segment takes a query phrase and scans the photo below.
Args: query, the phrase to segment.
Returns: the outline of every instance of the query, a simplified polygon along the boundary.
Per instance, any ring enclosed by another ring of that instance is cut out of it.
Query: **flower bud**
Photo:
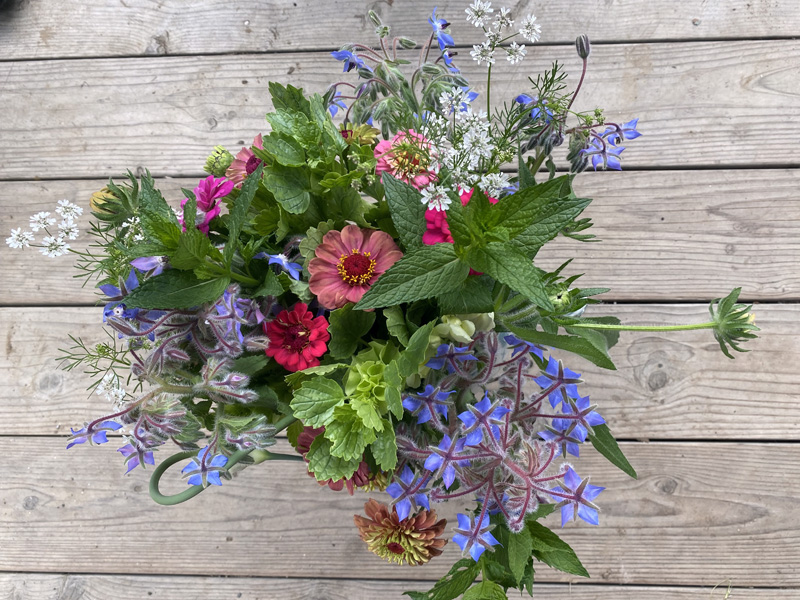
[[[370,69],[363,67],[357,69],[358,76],[363,79],[370,79],[373,77],[373,73]]]
[[[585,60],[588,58],[591,51],[591,47],[589,39],[586,34],[582,34],[576,38],[576,47],[579,57]]]
[[[367,14],[371,22],[377,27],[381,26],[382,22],[378,14],[373,10],[369,10]]]
[[[222,146],[216,146],[207,159],[204,167],[204,171],[216,177],[223,177],[233,161],[234,157],[229,151]]]
[[[403,49],[414,49],[417,45],[416,41],[405,37],[401,37],[398,41],[400,45]]]
[[[375,32],[377,36],[381,39],[383,39],[389,36],[390,32],[390,27],[383,25],[376,27]]]
[[[90,206],[93,213],[100,214],[113,214],[113,212],[110,208],[109,204],[114,202],[116,198],[107,187],[103,187],[102,189],[92,194],[90,201]]]

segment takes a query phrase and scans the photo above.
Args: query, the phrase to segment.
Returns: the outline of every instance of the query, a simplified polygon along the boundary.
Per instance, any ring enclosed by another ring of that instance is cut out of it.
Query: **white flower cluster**
[[[20,249],[29,247],[36,241],[33,232],[41,231],[46,234],[39,245],[34,243],[34,247],[39,247],[42,254],[49,257],[56,257],[65,254],[71,247],[65,240],[74,240],[78,238],[79,228],[75,221],[84,213],[82,208],[65,199],[59,201],[55,213],[59,215],[61,219],[57,226],[57,235],[53,235],[48,229],[57,223],[57,219],[52,217],[50,212],[44,211],[31,216],[29,220],[30,232],[20,228],[12,229],[10,237],[6,238],[6,243],[10,248]]]
[[[95,394],[103,396],[116,407],[122,405],[126,397],[127,393],[122,386],[119,377],[113,371],[109,371],[105,375],[95,389]]]
[[[139,217],[132,217],[124,221],[120,226],[120,230],[126,230],[126,241],[134,243],[143,241],[145,238],[141,225]]]
[[[487,39],[481,44],[474,45],[470,53],[473,59],[480,65],[485,64],[490,67],[495,61],[495,50],[501,43],[519,35],[532,43],[539,41],[541,34],[541,28],[534,15],[529,15],[523,19],[518,32],[510,35],[504,35],[504,30],[510,29],[515,23],[508,8],[502,7],[492,22],[493,9],[490,1],[480,0],[474,0],[472,4],[466,9],[467,21],[475,26],[483,29]],[[521,45],[514,41],[505,49],[507,62],[515,65],[522,61],[527,53],[525,45]]]

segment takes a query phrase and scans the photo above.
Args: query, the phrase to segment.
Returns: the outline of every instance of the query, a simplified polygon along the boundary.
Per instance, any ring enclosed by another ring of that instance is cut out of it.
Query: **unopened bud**
[[[382,24],[382,22],[379,16],[375,11],[371,10],[367,13],[370,20],[376,27],[380,27]]]
[[[432,63],[424,63],[421,69],[424,74],[429,75],[436,76],[442,74],[443,70],[442,67]]]
[[[591,51],[591,45],[588,37],[585,33],[581,35],[576,38],[576,46],[579,57],[585,60],[588,58]]]
[[[416,41],[409,38],[401,37],[398,41],[401,47],[405,49],[414,49],[417,45]]]
[[[390,28],[389,26],[381,25],[382,26],[376,27],[375,32],[377,36],[381,39],[387,38],[389,36],[390,32]]]
[[[360,67],[362,68],[358,68],[357,72],[359,77],[363,79],[371,79],[373,76],[373,72],[369,69],[365,67]]]
[[[211,154],[207,159],[204,167],[204,171],[216,177],[220,177],[224,176],[234,159],[234,156],[226,149],[222,146],[216,146]]]

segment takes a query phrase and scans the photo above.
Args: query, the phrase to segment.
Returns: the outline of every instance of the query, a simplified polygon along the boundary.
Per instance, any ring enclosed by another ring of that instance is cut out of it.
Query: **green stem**
[[[150,496],[156,503],[166,506],[172,506],[182,503],[195,497],[206,489],[202,486],[193,486],[177,494],[169,495],[162,494],[159,490],[160,479],[167,470],[175,464],[183,460],[195,457],[198,451],[188,451],[176,454],[167,458],[158,465],[151,476],[149,487]],[[242,449],[236,452],[230,456],[225,466],[227,472],[228,470],[254,451],[258,453],[255,458],[257,463],[269,460],[304,460],[300,455],[289,455],[262,450],[258,451],[250,449],[246,450]],[[298,419],[292,416],[286,416],[275,423],[276,433],[285,429]]]
[[[252,277],[248,277],[248,276],[231,271],[229,274],[231,278],[239,282],[252,286],[258,285],[260,282],[256,279]]]
[[[489,64],[488,68],[487,83],[487,95],[486,93],[487,101],[487,120],[491,122],[491,84],[492,64]]]
[[[634,331],[662,332],[675,331],[681,331],[707,329],[711,329],[716,326],[716,322],[706,322],[708,323],[682,325],[664,326],[636,326],[620,324],[621,325],[596,323],[580,323],[565,325],[565,327],[576,328],[583,328],[601,330]]]

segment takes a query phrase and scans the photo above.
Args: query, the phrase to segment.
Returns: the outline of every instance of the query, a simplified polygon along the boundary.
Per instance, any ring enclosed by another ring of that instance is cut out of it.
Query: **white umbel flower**
[[[59,206],[55,210],[64,220],[74,220],[83,214],[83,209],[65,199],[58,202]]]
[[[441,106],[441,112],[445,115],[449,115],[456,111],[461,109],[461,105],[465,100],[466,93],[460,88],[454,86],[451,90],[442,92],[439,98],[439,102]]]
[[[40,212],[30,217],[30,227],[34,232],[38,232],[40,229],[44,229],[56,223],[56,219],[50,217],[50,212]]]
[[[493,47],[488,40],[480,45],[474,45],[473,49],[470,53],[473,59],[480,65],[484,63],[488,66],[495,62],[494,55],[494,51]]]
[[[47,236],[42,240],[43,246],[39,249],[43,255],[50,257],[57,257],[66,254],[70,247],[64,240],[62,236],[56,238],[52,236]]]
[[[528,15],[522,22],[519,32],[523,37],[532,43],[539,41],[541,34],[541,26],[536,21],[536,17],[533,15]]]
[[[501,194],[510,184],[508,175],[504,173],[494,173],[485,175],[481,178],[480,187],[491,197],[498,198]]]
[[[517,64],[523,60],[527,52],[524,45],[520,45],[513,41],[508,48],[506,48],[507,55],[506,56],[507,60],[513,65]]]
[[[58,226],[59,231],[61,236],[68,238],[70,240],[76,240],[79,233],[79,229],[77,225],[70,219],[64,219]]]
[[[24,231],[20,228],[11,230],[11,236],[5,239],[6,244],[12,248],[18,249],[23,248],[27,248],[34,239],[34,237],[32,233],[28,231]]]
[[[445,211],[451,205],[451,200],[448,194],[449,190],[447,187],[434,184],[430,184],[421,191],[422,195],[422,203],[427,205],[428,210]]]
[[[513,26],[514,22],[510,15],[510,8],[502,7],[499,12],[493,25],[498,31],[505,28],[509,28]]]
[[[467,21],[478,27],[483,27],[487,25],[491,18],[491,13],[495,12],[491,7],[491,2],[487,2],[479,0],[475,0],[465,11],[467,15]]]

